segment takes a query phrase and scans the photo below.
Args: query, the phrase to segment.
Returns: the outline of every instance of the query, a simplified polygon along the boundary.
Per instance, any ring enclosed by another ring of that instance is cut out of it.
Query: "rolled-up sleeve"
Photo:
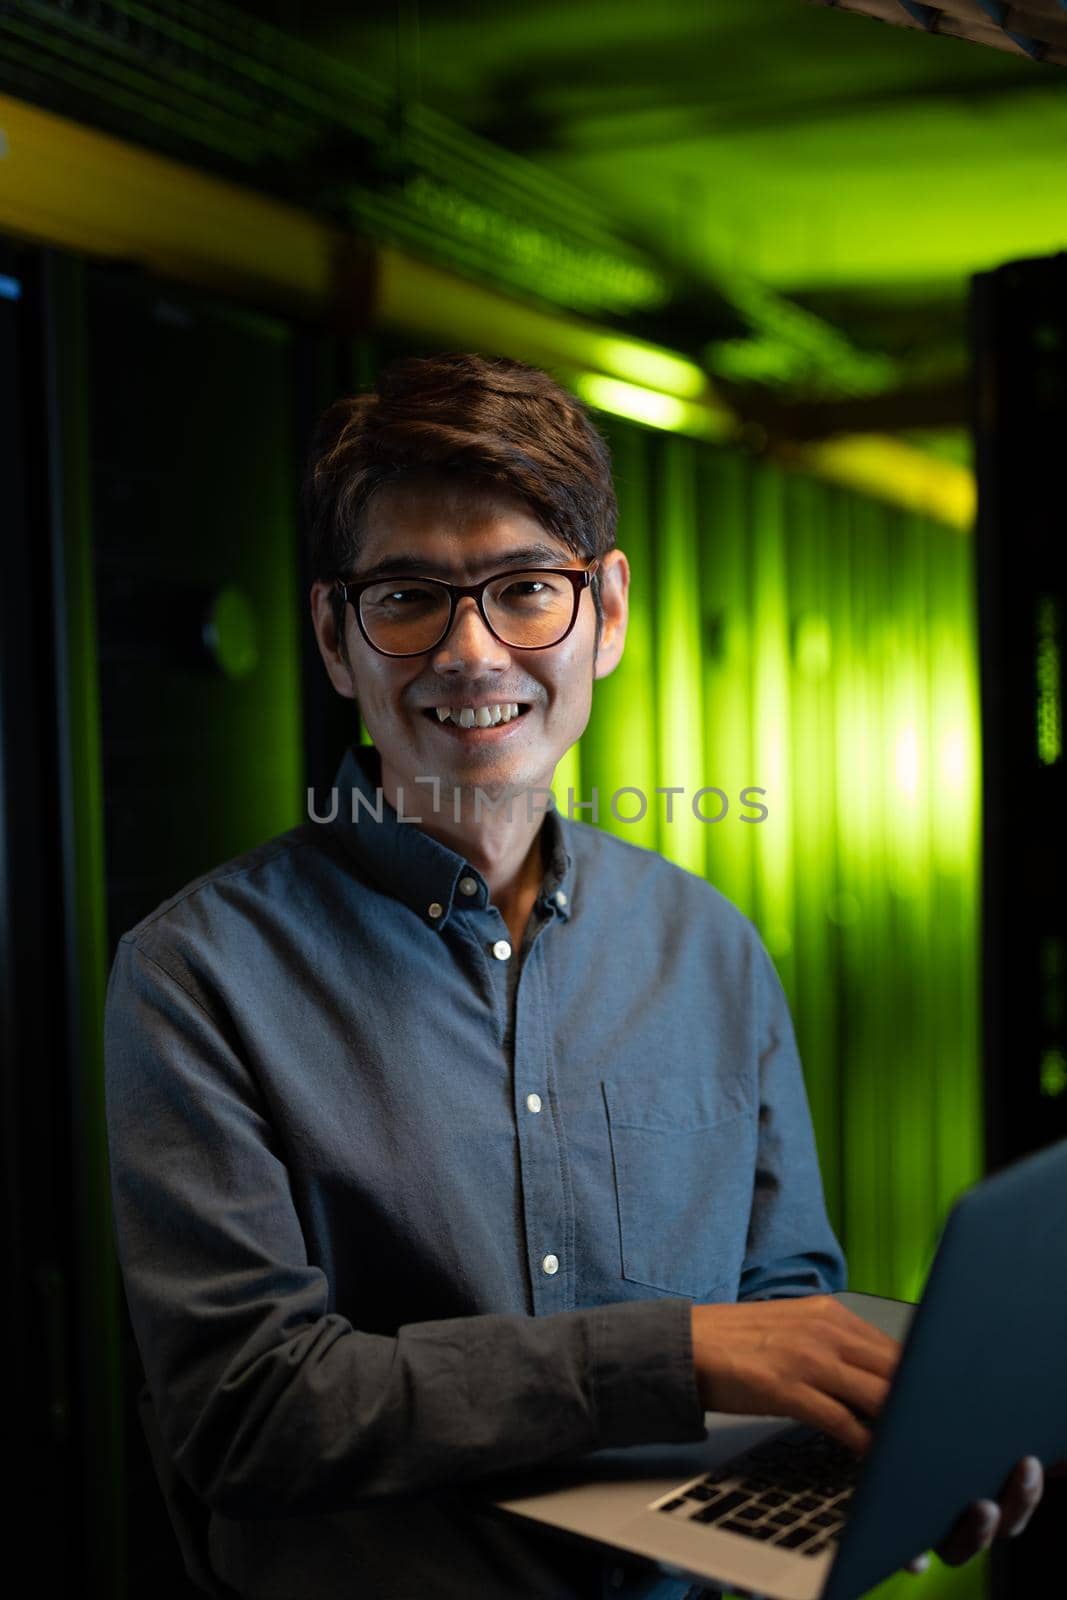
[[[837,1292],[846,1286],[847,1274],[844,1255],[827,1215],[810,1110],[788,1001],[772,961],[764,946],[757,940],[754,977],[759,1044],[759,1120],[758,1149],[745,1261],[739,1288],[738,1299],[764,1299]]]
[[[541,1316],[490,1314],[407,1323],[393,1337],[359,1330],[359,1306],[336,1307],[326,1273],[310,1259],[290,1181],[282,1127],[243,1055],[239,1033],[128,936],[119,943],[108,986],[106,1013],[106,1110],[117,1245],[131,1319],[164,1443],[179,1472],[207,1505],[227,1515],[248,1518],[339,1509],[365,1499],[453,1484],[599,1447],[702,1438],[705,1424],[693,1373],[689,1301],[676,1299],[619,1303]],[[781,1236],[778,1200],[803,1199],[810,1184],[801,1151],[789,1184],[776,1199],[778,1120],[768,1143],[767,1209],[753,1216],[753,1246],[760,1255]],[[774,1117],[794,1115],[789,1066],[768,1064],[775,1082]]]

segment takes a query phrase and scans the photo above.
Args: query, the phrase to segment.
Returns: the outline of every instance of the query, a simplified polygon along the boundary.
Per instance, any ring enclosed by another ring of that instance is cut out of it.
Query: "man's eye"
[[[416,589],[390,591],[373,597],[373,604],[380,605],[409,604],[413,602],[426,602],[431,598],[424,590]]]
[[[528,595],[544,590],[546,586],[542,580],[517,580],[507,586],[504,592],[505,596]]]

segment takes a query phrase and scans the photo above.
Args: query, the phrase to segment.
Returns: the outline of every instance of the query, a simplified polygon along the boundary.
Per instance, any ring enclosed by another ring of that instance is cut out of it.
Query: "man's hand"
[[[873,1433],[860,1418],[875,1419],[880,1411],[900,1355],[901,1344],[826,1294],[777,1300],[691,1306],[694,1360],[698,1390],[706,1409],[733,1413],[792,1417],[819,1428],[862,1456],[868,1450]]]
[[[705,1409],[742,1414],[785,1416],[815,1425],[861,1455],[867,1452],[873,1435],[862,1419],[875,1420],[882,1409],[902,1346],[829,1296],[691,1306],[694,1363],[698,1388]],[[1036,1457],[1020,1460],[1003,1485],[998,1501],[980,1500],[968,1507],[935,1549],[946,1565],[962,1565],[999,1537],[1015,1537],[1024,1530],[1042,1497],[1045,1473]],[[916,1557],[906,1569],[918,1573],[929,1566],[929,1554]],[[1049,1476],[1067,1476],[1067,1460],[1047,1468]]]
[[[984,1500],[973,1502],[953,1526],[949,1533],[934,1549],[947,1565],[960,1565],[991,1545],[994,1538],[1015,1537],[1023,1532],[1042,1498],[1045,1477],[1067,1477],[1067,1460],[1059,1462],[1044,1470],[1036,1457],[1028,1456],[1019,1461],[1002,1487],[998,1501]],[[923,1554],[909,1563],[907,1570],[918,1573],[929,1567],[929,1555]]]

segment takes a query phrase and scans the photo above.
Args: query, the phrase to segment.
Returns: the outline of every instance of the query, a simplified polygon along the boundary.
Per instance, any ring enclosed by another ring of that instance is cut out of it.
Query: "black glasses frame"
[[[594,560],[589,566],[582,568],[523,567],[494,573],[474,584],[458,585],[440,579],[409,574],[400,575],[394,581],[387,574],[366,579],[346,580],[336,576],[333,587],[340,590],[344,603],[352,602],[360,632],[367,644],[378,653],[394,659],[424,655],[438,646],[446,639],[453,625],[458,600],[469,596],[475,600],[481,617],[491,634],[508,649],[537,650],[551,648],[563,642],[574,627],[583,590],[588,587],[600,564],[599,560]],[[485,611],[484,592],[489,585],[503,578],[538,572],[551,572],[567,577],[571,582],[573,593],[573,607],[570,621],[563,633],[549,644],[538,646],[518,646],[502,638],[490,621]],[[435,585],[447,592],[449,600],[448,618],[438,638],[424,649],[410,652],[394,652],[382,649],[368,635],[361,613],[360,599],[365,590],[378,584],[394,582],[399,586],[406,581]]]

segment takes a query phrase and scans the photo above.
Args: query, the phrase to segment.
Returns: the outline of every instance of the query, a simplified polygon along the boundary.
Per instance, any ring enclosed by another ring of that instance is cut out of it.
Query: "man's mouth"
[[[487,729],[511,722],[525,714],[530,708],[527,703],[499,702],[478,706],[444,705],[428,707],[423,710],[423,715],[435,723],[451,725],[464,729]]]

